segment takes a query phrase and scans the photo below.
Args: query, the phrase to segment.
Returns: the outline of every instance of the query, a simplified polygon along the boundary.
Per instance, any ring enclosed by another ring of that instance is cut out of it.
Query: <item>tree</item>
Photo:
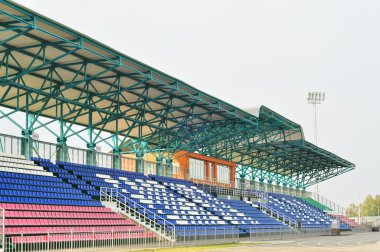
[[[358,216],[358,206],[352,203],[351,203],[347,209],[347,213],[346,213],[348,217],[353,217]]]
[[[362,202],[358,205],[353,203],[348,206],[347,211],[347,216],[350,217],[354,217],[359,216],[359,207],[360,205],[360,215],[363,216],[377,216],[378,214],[378,206],[380,209],[380,194],[379,194],[374,197],[371,194],[367,195],[363,202]]]

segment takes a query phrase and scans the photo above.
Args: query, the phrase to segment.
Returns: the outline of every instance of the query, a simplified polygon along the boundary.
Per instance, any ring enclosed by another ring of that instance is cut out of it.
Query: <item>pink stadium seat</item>
[[[27,236],[22,237],[18,236],[12,236],[12,243],[16,244],[25,243],[44,243],[49,241],[52,242],[67,242],[71,241],[96,240],[122,239],[131,239],[154,238],[155,234],[152,232],[145,233],[115,233],[117,234],[112,233],[90,234],[73,234],[73,236],[69,235],[61,235]]]
[[[332,215],[335,217],[339,219],[343,222],[352,227],[360,227],[363,226],[354,220],[342,215]]]
[[[111,212],[113,211],[109,208],[103,207],[87,207],[65,206],[45,205],[23,204],[16,204],[4,203],[0,203],[0,207],[5,209],[6,210],[17,210],[22,211],[20,210],[31,211],[40,211],[61,212],[79,212],[100,213]]]
[[[155,235],[151,234],[144,234],[144,228],[136,225],[130,220],[125,219],[122,215],[112,212],[111,208],[101,207],[86,207],[66,206],[46,205],[18,204],[0,203],[0,207],[6,209],[6,235],[12,237],[12,241],[16,244],[21,243],[35,243],[46,242],[48,233],[50,241],[68,241],[72,238],[68,234],[74,233],[74,239],[77,240],[90,240],[96,233],[95,239],[100,241],[114,232],[125,232],[121,234],[118,233],[114,238],[118,239],[131,237],[131,238],[152,237]],[[81,232],[86,234],[75,234]],[[91,236],[86,236],[89,232]],[[23,233],[23,237],[19,236]]]

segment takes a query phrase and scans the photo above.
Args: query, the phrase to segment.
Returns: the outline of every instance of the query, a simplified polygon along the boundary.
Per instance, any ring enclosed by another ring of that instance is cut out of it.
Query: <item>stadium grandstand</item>
[[[354,164],[305,140],[302,127],[265,106],[247,112],[194,88],[194,87],[102,44],[97,41],[11,1],[0,1],[0,119],[11,121],[20,131],[20,136],[11,136],[5,129],[0,136],[0,204],[2,223],[0,246],[5,251],[45,251],[54,249],[100,247],[107,248],[124,247],[173,246],[194,243],[222,243],[228,240],[248,238],[257,233],[280,232],[295,235],[307,232],[325,231],[339,218],[341,231],[355,229],[358,224],[345,217],[344,208],[306,190],[310,186],[355,169]],[[84,149],[68,144],[73,137],[80,138],[88,148]],[[49,133],[58,141],[54,142],[43,141],[44,136],[37,134],[41,129]],[[15,114],[24,117],[25,126],[11,117]],[[101,144],[107,144],[112,150],[106,153],[99,150]],[[50,129],[53,124],[59,124],[59,131]]]

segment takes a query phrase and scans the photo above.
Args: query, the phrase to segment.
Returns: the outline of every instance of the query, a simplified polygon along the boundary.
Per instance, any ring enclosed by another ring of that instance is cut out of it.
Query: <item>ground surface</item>
[[[202,251],[225,252],[252,252],[250,251],[259,252],[326,252],[337,251],[360,252],[380,252],[380,233],[354,233],[337,237],[325,236],[295,239],[286,241],[278,241],[261,243],[255,243],[243,242],[239,244],[231,244],[211,246],[189,247],[165,249],[148,249],[144,251],[170,252],[193,252]]]

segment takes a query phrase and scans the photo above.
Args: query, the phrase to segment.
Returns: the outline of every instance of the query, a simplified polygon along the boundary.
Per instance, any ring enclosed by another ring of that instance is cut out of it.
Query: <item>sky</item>
[[[16,0],[21,4],[66,25],[130,56],[156,68],[218,98],[243,109],[264,105],[302,125],[307,140],[313,142],[313,129],[312,106],[307,103],[307,92],[312,91],[326,92],[326,101],[317,107],[318,121],[318,145],[356,164],[356,170],[321,183],[319,187],[320,194],[344,206],[363,199],[367,194],[380,194],[380,179],[379,158],[380,134],[378,128],[380,124],[379,110],[380,106],[380,34],[378,29],[380,22],[380,1],[325,0],[313,1],[268,0],[264,1],[248,0],[210,0],[206,1],[146,0],[133,1],[129,0],[68,0],[62,1],[40,0]]]

